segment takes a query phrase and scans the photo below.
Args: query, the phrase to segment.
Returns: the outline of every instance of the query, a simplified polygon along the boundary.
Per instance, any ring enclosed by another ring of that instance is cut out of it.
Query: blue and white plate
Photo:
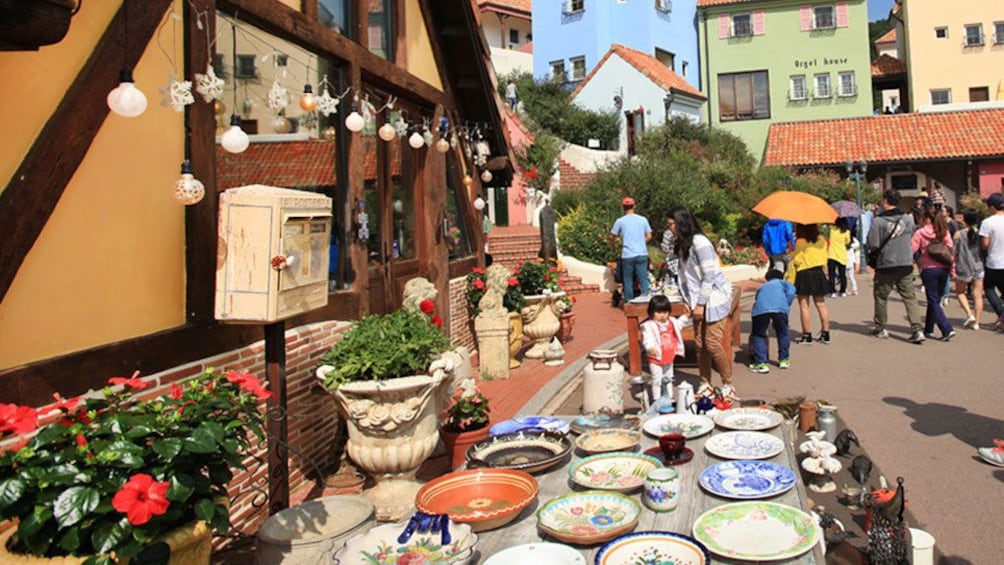
[[[559,418],[543,416],[521,416],[495,424],[489,429],[489,433],[493,436],[512,433],[529,430],[534,431],[549,431],[561,434],[567,434],[570,428],[569,423]]]
[[[723,462],[709,467],[703,471],[700,477],[700,485],[709,492],[726,498],[739,499],[757,499],[770,497],[787,491],[795,486],[796,476],[791,469],[771,462],[747,460]]]
[[[732,431],[713,436],[706,442],[705,449],[711,454],[720,458],[732,460],[761,459],[767,459],[782,453],[784,446],[782,439],[768,433],[751,431]]]

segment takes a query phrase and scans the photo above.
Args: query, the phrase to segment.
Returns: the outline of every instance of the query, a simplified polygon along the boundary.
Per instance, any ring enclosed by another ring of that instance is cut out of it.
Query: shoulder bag
[[[901,218],[900,218],[883,240],[878,248],[868,251],[866,259],[867,259],[867,264],[871,269],[876,269],[881,252],[898,229],[901,221]]]

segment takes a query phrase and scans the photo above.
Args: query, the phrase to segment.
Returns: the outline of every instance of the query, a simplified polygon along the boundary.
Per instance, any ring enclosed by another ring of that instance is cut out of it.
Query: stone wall
[[[471,321],[468,315],[465,291],[466,276],[449,280],[449,307],[450,323],[449,334],[451,342],[455,345],[466,347],[473,354],[476,349],[476,339],[473,334]]]

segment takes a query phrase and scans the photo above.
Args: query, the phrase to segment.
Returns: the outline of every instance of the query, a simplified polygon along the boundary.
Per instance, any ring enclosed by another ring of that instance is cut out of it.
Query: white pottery
[[[655,512],[667,512],[675,510],[678,506],[680,493],[680,479],[677,470],[673,467],[660,467],[649,472],[644,481],[644,489],[642,497],[644,505]]]
[[[766,561],[791,558],[807,552],[820,541],[822,531],[812,516],[796,508],[771,502],[756,501],[725,504],[711,509],[698,517],[693,526],[693,535],[713,553],[731,560]]]
[[[570,477],[573,482],[586,488],[627,492],[643,486],[645,478],[651,470],[662,466],[661,462],[652,456],[630,452],[613,452],[586,457],[574,464],[569,470]]]
[[[706,547],[692,537],[677,533],[662,531],[649,531],[624,535],[604,545],[596,554],[595,565],[646,565],[651,564],[706,565],[711,563],[710,555]]]
[[[784,443],[780,438],[763,432],[739,431],[733,431],[719,434],[710,438],[705,444],[705,449],[711,454],[723,459],[765,459],[773,457],[781,453],[784,448]]]
[[[909,528],[911,536],[912,556],[911,564],[916,565],[933,565],[934,561],[933,554],[935,539],[931,534],[923,530],[913,528]]]
[[[757,408],[734,408],[715,413],[713,419],[718,426],[728,429],[736,430],[759,431],[771,429],[783,423],[783,416],[776,411]]]
[[[564,292],[525,296],[522,310],[524,335],[534,341],[534,345],[524,354],[524,358],[539,359],[543,358],[551,341],[560,329],[560,312],[561,304],[557,299],[564,296]]]
[[[576,441],[576,446],[581,450],[590,454],[602,453],[614,451],[631,451],[637,447],[641,439],[641,433],[633,430],[619,429],[607,429],[588,432],[579,436]]]
[[[373,504],[361,496],[337,495],[307,501],[281,511],[269,517],[258,532],[255,550],[255,564],[260,565],[291,565],[305,563],[330,563],[335,553],[348,538],[371,527],[375,521]]]
[[[518,563],[540,565],[586,565],[586,560],[578,550],[567,545],[552,543],[537,542],[511,547],[493,555],[485,561],[483,565],[510,565]]]
[[[423,533],[416,531],[406,543],[398,543],[398,537],[406,527],[406,522],[385,524],[350,538],[343,547],[335,555],[335,563],[339,565],[395,565],[399,563],[422,563],[426,565],[467,565],[474,555],[478,535],[473,532],[470,525],[450,521],[449,528],[452,538],[450,544],[442,545],[442,537],[440,532],[431,532]],[[310,563],[321,563],[319,560]],[[409,561],[411,555],[415,558]]]
[[[643,425],[643,430],[648,434],[657,438],[667,434],[680,433],[688,440],[704,435],[712,431],[715,426],[714,421],[708,416],[685,413],[658,416],[647,420]]]
[[[589,361],[583,369],[583,399],[582,412],[586,414],[600,413],[607,414],[619,414],[623,412],[623,382],[624,368],[617,360],[618,352],[613,350],[594,350],[587,355]]]

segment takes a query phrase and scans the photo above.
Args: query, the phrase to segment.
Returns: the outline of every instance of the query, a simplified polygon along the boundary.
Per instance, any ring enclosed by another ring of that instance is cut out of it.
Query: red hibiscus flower
[[[420,302],[419,307],[422,312],[428,315],[432,313],[435,308],[435,303],[431,300],[427,299]]]
[[[518,279],[514,277],[510,277],[509,279],[508,277],[508,286],[513,287],[518,285]]]
[[[89,444],[86,438],[83,434],[77,434],[75,440],[77,446],[80,447],[85,447]]]
[[[177,400],[183,398],[183,389],[175,383],[171,383],[171,390],[170,397]]]
[[[141,390],[151,386],[151,382],[143,380],[139,378],[139,371],[135,371],[131,378],[119,377],[113,377],[108,380],[109,385],[122,385],[137,390]]]
[[[25,406],[18,406],[14,404],[0,404],[0,433],[5,432],[12,432],[19,435],[28,433],[33,431],[37,428],[38,424],[37,412],[34,408]]]
[[[56,404],[51,407],[49,411],[58,410],[62,411],[65,413],[69,413],[75,410],[81,399],[81,397],[76,397],[68,400],[64,399],[57,393],[53,393],[53,397],[56,401]]]
[[[443,321],[441,317],[437,315],[433,316],[430,321],[438,328],[442,328],[443,324]]]
[[[130,524],[137,526],[145,524],[154,516],[166,513],[170,504],[166,497],[169,483],[156,481],[148,474],[140,473],[132,476],[126,484],[113,496],[112,505],[118,512],[125,513]]]
[[[228,382],[237,383],[240,388],[253,394],[260,399],[266,399],[270,397],[271,393],[265,389],[259,379],[250,373],[238,373],[235,371],[231,371],[226,374]]]
[[[525,177],[530,180],[535,180],[538,176],[538,171],[536,166],[533,166],[531,169],[524,174]]]

